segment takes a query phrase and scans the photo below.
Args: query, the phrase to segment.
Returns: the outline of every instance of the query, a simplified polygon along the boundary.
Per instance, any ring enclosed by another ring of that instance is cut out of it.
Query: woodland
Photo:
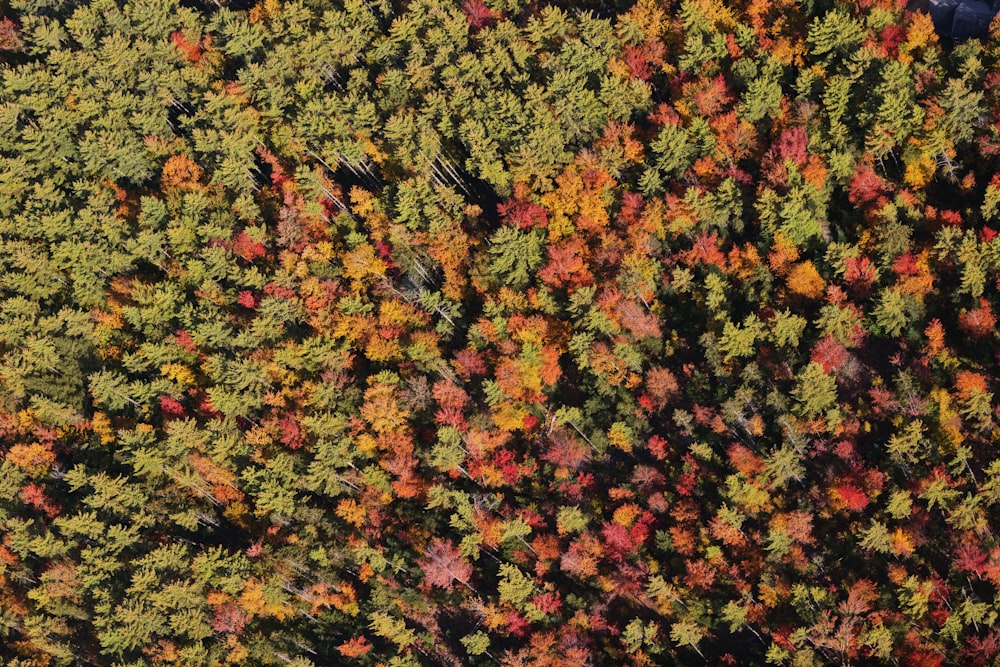
[[[956,42],[937,36],[931,17],[899,0],[118,0],[0,0],[0,658],[10,667],[561,665],[886,665],[926,667],[994,665],[1000,655],[1000,338],[1000,20],[987,37]]]

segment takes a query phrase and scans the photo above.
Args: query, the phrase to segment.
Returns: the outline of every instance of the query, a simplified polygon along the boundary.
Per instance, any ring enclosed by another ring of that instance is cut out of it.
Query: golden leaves
[[[641,515],[642,511],[640,507],[633,503],[629,503],[617,508],[613,514],[612,521],[626,528],[631,527],[637,518]]]
[[[615,182],[613,178],[595,164],[585,164],[582,159],[567,167],[557,178],[557,189],[542,196],[541,203],[550,213],[549,230],[549,239],[550,243],[569,236],[577,229],[587,232],[596,232],[607,226],[610,221],[608,209],[613,200]]]
[[[341,499],[336,508],[336,514],[346,522],[358,528],[364,524],[367,514],[365,508],[352,498]]]
[[[168,158],[161,172],[161,184],[164,189],[174,188],[190,190],[199,187],[199,182],[204,174],[203,170],[192,160],[185,155],[175,155]]]
[[[184,388],[195,386],[196,382],[196,377],[191,369],[181,364],[173,363],[161,365],[160,371],[166,378],[180,385]]]
[[[263,583],[256,579],[251,579],[247,583],[238,600],[239,607],[244,611],[253,615],[265,617],[272,617],[282,620],[292,615],[292,609],[282,600],[280,595],[269,587],[265,587]]]
[[[808,299],[816,299],[822,296],[825,290],[825,282],[812,262],[807,260],[794,266],[788,276],[787,285],[792,292]]]
[[[91,428],[95,434],[99,436],[101,444],[110,444],[116,440],[116,435],[112,427],[111,419],[104,412],[96,412],[91,421]]]
[[[343,275],[353,281],[356,287],[373,280],[384,276],[388,267],[383,260],[376,256],[375,248],[365,242],[343,256]]]
[[[890,544],[891,550],[897,556],[905,558],[911,556],[914,550],[914,546],[908,532],[904,528],[900,527],[891,533]]]
[[[282,8],[280,0],[262,0],[250,9],[248,17],[251,23],[260,23],[280,15]]]
[[[905,183],[917,189],[921,189],[928,185],[935,175],[937,164],[933,156],[927,152],[923,151],[918,151],[915,157],[904,155],[905,170],[904,177]]]
[[[934,25],[930,15],[925,12],[913,12],[906,40],[900,48],[900,60],[906,62],[913,59],[909,54],[917,50],[936,43],[938,39]]]
[[[55,461],[55,455],[50,446],[39,443],[16,444],[11,447],[6,456],[7,461],[34,474],[40,474],[46,472]]]
[[[407,411],[399,407],[395,399],[395,389],[392,385],[377,384],[365,391],[363,404],[360,411],[362,416],[371,426],[374,431],[379,434],[392,432],[404,426],[409,415]]]

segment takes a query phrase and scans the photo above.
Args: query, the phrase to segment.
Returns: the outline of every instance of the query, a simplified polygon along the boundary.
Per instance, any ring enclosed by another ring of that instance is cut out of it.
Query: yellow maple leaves
[[[530,414],[524,404],[512,402],[504,402],[493,411],[492,418],[495,425],[503,431],[515,431],[524,427],[524,419]]]
[[[909,185],[918,189],[922,188],[929,184],[933,178],[937,168],[937,164],[933,156],[928,153],[920,150],[915,156],[908,159],[904,156],[905,169],[904,176],[904,181]]]
[[[164,377],[178,384],[183,388],[194,386],[196,383],[196,377],[191,369],[181,364],[173,363],[169,363],[161,366],[160,370]]]
[[[376,255],[375,249],[371,244],[363,243],[353,250],[346,253],[343,258],[343,275],[352,281],[358,286],[368,283],[375,279],[383,277],[388,267],[385,262]]]
[[[914,548],[913,542],[905,528],[899,527],[892,532],[890,539],[890,547],[893,553],[897,556],[905,558],[913,554]]]
[[[794,293],[809,299],[815,299],[821,297],[824,293],[826,284],[813,263],[808,260],[797,264],[793,267],[787,279],[787,287]]]
[[[634,435],[631,428],[622,422],[615,422],[609,430],[608,435],[609,444],[625,452],[631,452],[633,448]]]
[[[407,411],[399,407],[395,399],[395,387],[380,383],[371,387],[365,392],[363,404],[360,411],[362,416],[371,426],[374,431],[379,434],[392,432],[404,426],[409,415]]]
[[[282,8],[280,0],[263,0],[251,8],[248,17],[251,23],[260,23],[268,19],[276,17],[280,15]]]
[[[597,231],[607,226],[610,220],[609,209],[614,197],[615,180],[595,164],[589,164],[579,159],[557,176],[557,188],[541,197],[541,203],[550,213],[548,232],[550,243],[569,237],[578,229],[586,231]]]
[[[167,159],[161,173],[161,183],[164,188],[193,189],[197,187],[203,175],[203,170],[186,155],[174,155]]]
[[[110,418],[103,412],[97,412],[91,420],[91,428],[99,437],[102,444],[110,444],[116,440],[116,435],[113,429]]]
[[[283,599],[279,592],[270,587],[265,586],[262,582],[256,579],[250,579],[238,599],[238,603],[241,609],[250,614],[263,617],[272,617],[282,620],[289,617],[293,612],[291,606]]]
[[[906,41],[901,45],[899,59],[904,62],[909,62],[913,60],[912,53],[927,46],[934,44],[939,40],[931,16],[925,12],[915,12],[909,25]]]
[[[16,444],[11,447],[6,456],[6,460],[14,465],[33,473],[40,473],[46,471],[55,461],[55,454],[49,446],[37,442],[28,444]]]
[[[630,528],[642,512],[640,507],[634,503],[629,503],[617,508],[613,514],[612,521],[626,528]]]
[[[338,504],[336,510],[336,514],[346,522],[356,527],[360,528],[364,523],[366,519],[367,513],[364,507],[360,505],[357,501],[351,498],[344,498]]]

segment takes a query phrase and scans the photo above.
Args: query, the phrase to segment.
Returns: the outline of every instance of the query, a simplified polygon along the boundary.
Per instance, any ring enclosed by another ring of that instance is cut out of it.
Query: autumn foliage
[[[1000,274],[1000,55],[997,40],[943,41],[915,4],[895,1],[484,1],[37,2],[0,3],[0,656],[13,667],[211,665],[561,665],[993,665],[1000,657],[1000,457],[997,452]]]

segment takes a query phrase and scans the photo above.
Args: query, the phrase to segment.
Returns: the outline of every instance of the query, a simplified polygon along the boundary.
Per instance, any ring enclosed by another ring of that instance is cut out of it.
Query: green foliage
[[[465,647],[467,652],[471,656],[480,656],[487,652],[490,644],[488,635],[481,631],[475,633],[464,637],[460,640]]]
[[[524,233],[510,227],[504,227],[493,237],[490,253],[493,258],[488,267],[489,276],[497,283],[519,289],[527,287],[534,271],[541,263],[543,255],[542,237],[534,232]]]
[[[822,414],[836,404],[837,396],[836,379],[832,376],[827,374],[819,363],[812,362],[808,364],[797,376],[796,385],[792,392],[793,397],[799,402],[799,410],[805,417],[814,417]]]
[[[516,567],[510,565],[504,564],[500,566],[500,580],[498,586],[499,595],[501,600],[516,605],[523,603],[531,594],[533,589],[533,585],[530,579]]]
[[[826,57],[849,54],[860,44],[865,35],[864,26],[856,19],[841,9],[835,9],[815,19],[809,27],[808,40],[813,55]]]

